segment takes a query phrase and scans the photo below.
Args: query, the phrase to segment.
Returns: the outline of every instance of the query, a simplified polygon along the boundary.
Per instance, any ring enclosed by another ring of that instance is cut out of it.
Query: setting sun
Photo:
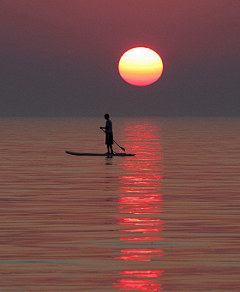
[[[146,86],[151,84],[155,82],[159,79],[162,74],[163,68],[163,64],[162,60],[158,54],[150,48],[142,47],[135,47],[125,52],[120,58],[118,66],[119,72],[121,76],[126,82],[136,86]]]

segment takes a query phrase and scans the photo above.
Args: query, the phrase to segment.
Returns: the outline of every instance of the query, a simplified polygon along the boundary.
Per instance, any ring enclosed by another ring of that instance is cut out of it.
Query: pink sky
[[[51,97],[53,106],[58,103],[59,111],[49,110],[48,115],[64,115],[64,107],[67,115],[76,115],[76,107],[87,109],[87,115],[96,114],[96,109],[92,110],[86,99],[92,98],[92,102],[100,104],[95,95],[102,95],[102,103],[108,103],[114,94],[116,98],[116,106],[108,109],[114,113],[119,109],[119,98],[135,100],[137,95],[140,100],[136,114],[142,115],[146,104],[145,96],[152,96],[152,102],[162,108],[175,115],[198,115],[198,109],[204,114],[223,115],[226,107],[216,106],[216,113],[208,111],[210,106],[215,106],[218,100],[224,105],[228,103],[229,108],[226,114],[236,115],[238,84],[240,53],[239,54],[240,0],[203,0],[199,1],[185,0],[178,1],[144,0],[69,0],[0,0],[0,59],[2,66],[2,83],[4,87],[0,93],[4,100],[1,115],[24,114],[19,108],[19,97],[26,106],[26,114],[40,115],[44,113],[44,108]],[[125,84],[118,73],[117,64],[120,57],[126,50],[135,46],[146,46],[155,50],[161,55],[165,67],[163,75],[156,84],[145,88],[141,91]],[[61,101],[66,97],[72,99],[72,107],[63,103],[61,108],[59,102],[59,96]],[[196,96],[196,104],[189,108],[189,101],[193,102],[192,96]],[[182,97],[181,109],[179,109],[179,101]],[[176,104],[176,108],[172,111],[170,107]],[[204,98],[213,101],[204,103]],[[149,113],[157,107],[149,108]],[[230,96],[226,101],[227,92]],[[56,89],[60,85],[61,91]],[[36,99],[37,106],[33,106]]]

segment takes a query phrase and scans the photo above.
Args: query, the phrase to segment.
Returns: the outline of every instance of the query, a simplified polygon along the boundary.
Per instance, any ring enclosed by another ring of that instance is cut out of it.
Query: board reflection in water
[[[161,131],[159,127],[148,121],[138,123],[132,122],[125,125],[124,135],[124,143],[131,152],[138,153],[137,158],[133,159],[127,159],[118,164],[123,168],[123,175],[119,177],[120,183],[120,193],[118,205],[119,213],[118,221],[120,238],[119,239],[122,243],[122,248],[119,252],[118,260],[126,261],[126,270],[119,272],[120,276],[117,282],[112,284],[120,290],[143,291],[161,291],[160,277],[164,271],[158,268],[162,265],[159,260],[165,252],[161,248],[161,241],[164,239],[161,234],[164,224],[161,219],[162,207],[162,196],[161,192],[162,188],[161,184],[163,172],[162,158],[161,137]]]

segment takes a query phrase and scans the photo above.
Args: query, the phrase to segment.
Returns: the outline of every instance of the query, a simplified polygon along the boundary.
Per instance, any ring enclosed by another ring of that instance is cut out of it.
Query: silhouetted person
[[[104,129],[106,134],[106,140],[105,144],[107,145],[107,150],[108,152],[106,153],[110,153],[113,154],[112,143],[113,145],[113,139],[112,124],[111,120],[109,118],[109,114],[105,114],[104,118],[106,119],[106,123],[105,127],[100,127],[100,129]]]

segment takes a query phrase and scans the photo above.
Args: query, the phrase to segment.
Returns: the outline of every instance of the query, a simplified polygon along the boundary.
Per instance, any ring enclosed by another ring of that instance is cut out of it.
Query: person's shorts
[[[113,133],[106,133],[106,140],[105,144],[110,145],[114,144],[113,143]]]

